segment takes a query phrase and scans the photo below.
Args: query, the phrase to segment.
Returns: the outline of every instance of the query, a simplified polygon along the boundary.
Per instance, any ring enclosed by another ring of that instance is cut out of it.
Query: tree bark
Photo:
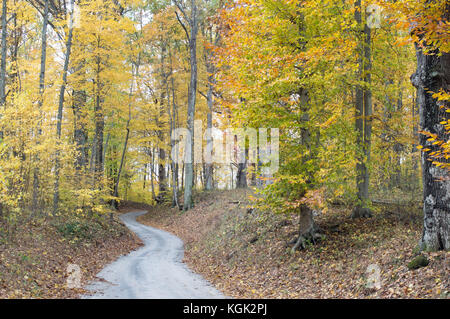
[[[128,111],[128,118],[126,126],[126,134],[120,163],[117,176],[116,182],[114,186],[114,189],[113,196],[117,198],[119,195],[118,191],[119,187],[120,179],[122,172],[123,166],[125,159],[129,137],[130,132],[131,112],[131,100],[133,95],[134,79],[134,74],[132,74],[132,82],[130,86],[129,98]],[[116,209],[118,208],[118,204],[117,200],[113,199],[113,205]],[[140,75],[139,74],[139,63],[136,67],[136,76]]]
[[[97,57],[96,84],[95,109],[94,107],[95,115],[95,125],[94,148],[94,167],[94,181],[99,184],[103,175],[104,167],[103,149],[104,129],[104,119],[102,103],[102,86],[100,76],[101,70],[100,61],[101,57]],[[93,185],[94,189],[97,185]]]
[[[6,64],[7,42],[7,0],[2,0],[2,10],[1,25],[2,29],[1,36],[1,52],[0,73],[0,107],[4,107],[5,103],[6,93]],[[2,137],[0,134],[0,140]]]
[[[248,149],[246,149],[245,144],[245,140],[244,143],[243,147],[245,148],[244,150],[240,150],[238,166],[236,177],[236,188],[247,188],[247,165]]]
[[[194,183],[193,169],[194,155],[194,123],[197,87],[197,44],[198,22],[198,17],[197,6],[195,0],[191,0],[191,15],[189,20],[190,28],[189,44],[190,58],[190,81],[188,93],[188,111],[187,128],[190,133],[190,138],[187,139],[186,148],[189,156],[186,160],[185,167],[185,180],[184,201],[183,210],[186,211],[194,207],[194,205],[192,192]]]
[[[364,86],[359,83],[356,87],[356,111],[355,128],[357,132],[357,144],[359,148],[358,161],[356,166],[357,180],[357,190],[358,202],[352,213],[352,218],[367,217],[373,216],[368,206],[369,202],[369,173],[368,164],[370,160],[372,121],[372,98],[371,89],[367,87],[371,82],[371,31],[365,22],[362,34],[360,49],[359,65],[360,69],[359,74],[360,80],[364,82]],[[361,10],[362,12],[361,0],[356,0],[355,5],[356,9],[355,14],[355,19],[359,27],[362,25],[362,21]]]
[[[62,123],[63,111],[64,99],[65,89],[66,91],[67,76],[69,65],[72,44],[73,28],[73,22],[74,0],[71,0],[70,5],[72,10],[70,14],[68,30],[68,36],[66,44],[66,52],[63,70],[63,81],[60,89],[59,100],[58,112],[57,117],[57,136],[58,144],[60,144]],[[55,179],[54,186],[53,209],[53,215],[55,215],[58,209],[59,201],[59,189],[60,167],[60,150],[58,149],[55,155]]]
[[[145,163],[144,166],[143,182],[143,190],[147,189],[146,188],[147,175],[148,169],[148,163]]]
[[[82,170],[86,169],[88,157],[88,134],[86,128],[85,117],[82,109],[85,105],[87,99],[86,92],[82,90],[74,90],[72,94],[73,98],[73,102],[72,107],[74,119],[74,140],[76,147],[77,151],[75,161],[75,169],[78,176],[80,176]]]
[[[41,124],[42,118],[42,110],[43,98],[45,87],[46,58],[47,52],[47,33],[49,10],[49,0],[45,0],[45,6],[44,11],[42,31],[41,52],[41,60],[39,80],[39,98],[38,103],[39,113],[39,117],[37,125],[37,142],[39,145],[39,141],[42,131]],[[33,215],[40,211],[39,198],[40,181],[39,180],[39,166],[35,166],[33,173],[33,188],[32,205],[32,209]],[[36,165],[39,161],[39,155],[36,159]]]
[[[1,50],[0,73],[0,108],[5,108],[6,80],[6,54],[7,46],[6,48],[7,32],[7,0],[2,0],[2,11],[1,24],[2,28],[1,39]],[[3,131],[0,127],[0,142],[3,138]],[[1,201],[0,204],[0,216],[2,216],[3,208]],[[1,110],[0,111],[0,119],[1,117]]]
[[[305,249],[309,243],[314,243],[318,240],[322,238],[322,236],[319,232],[319,228],[317,226],[314,221],[313,214],[313,210],[306,205],[302,205],[300,208],[299,223],[299,235],[291,251],[291,252],[295,252],[297,250]]]
[[[11,46],[11,62],[12,66],[11,79],[11,90],[15,93],[19,92],[20,88],[20,77],[19,72],[18,59],[19,45],[21,40],[22,34],[22,27],[18,27],[17,22],[17,13],[13,13],[13,25],[14,23],[13,31],[14,29],[13,36],[13,43]]]
[[[152,200],[155,200],[156,198],[155,190],[154,185],[154,152],[155,154],[154,148],[152,148],[151,153],[151,157],[150,174],[151,189],[152,193]]]
[[[165,144],[164,137],[165,135],[163,129],[164,123],[159,120],[164,117],[165,111],[164,105],[167,97],[167,103],[170,96],[167,96],[167,77],[164,66],[165,62],[166,50],[167,52],[166,45],[162,39],[161,48],[161,67],[160,74],[162,83],[161,88],[159,117],[157,120],[157,124],[160,128],[157,134],[159,141],[159,149],[158,153],[159,157],[158,164],[158,182],[159,188],[158,199],[159,203],[164,201],[167,189],[165,163],[166,156],[165,149],[163,146]],[[170,104],[168,103],[167,107],[169,108]]]
[[[212,116],[214,101],[213,97],[214,83],[214,74],[215,70],[214,66],[211,61],[212,57],[212,52],[209,50],[207,50],[205,60],[206,58],[206,67],[208,74],[207,107],[208,105],[207,122],[206,145],[206,150],[205,177],[205,190],[213,190],[213,165],[212,161],[213,153],[212,122]],[[209,40],[212,41],[212,39]]]
[[[432,96],[434,92],[444,91],[448,94],[450,90],[450,52],[441,52],[425,43],[426,48],[432,50],[426,55],[420,46],[416,43],[417,71],[411,76],[411,81],[416,88],[419,107],[420,126],[423,131],[438,135],[439,140],[448,141],[449,136],[444,127],[440,122],[444,120],[448,121],[450,117],[446,110],[450,109],[449,101],[439,101]],[[448,171],[434,165],[428,152],[422,152],[423,198],[424,202],[423,209],[424,216],[422,237],[420,242],[421,250],[450,250],[450,180]],[[428,141],[428,136],[421,134],[419,138],[420,145],[433,151],[439,148],[432,141]],[[447,4],[443,17],[446,22],[450,17],[450,4]],[[449,159],[443,159],[447,164]]]
[[[213,104],[212,89],[212,85],[211,81],[210,76],[208,82],[207,103],[208,107],[207,120],[207,129],[206,138],[207,136],[206,145],[206,157],[207,161],[205,164],[205,190],[213,190],[213,165],[212,161],[213,153],[213,149],[212,126],[212,110]]]
[[[175,158],[178,158],[178,151],[176,148],[174,151],[175,145],[175,141],[172,137],[172,133],[176,126],[176,114],[175,91],[173,74],[172,61],[172,57],[170,47],[169,48],[170,71],[171,81],[171,90],[172,94],[171,93],[170,95],[169,84],[166,80],[166,90],[168,107],[168,111],[170,122],[170,140],[171,148],[172,152],[175,151]],[[172,207],[179,207],[178,194],[178,168],[175,163],[174,158],[170,162],[172,174]],[[170,98],[171,94],[172,95],[172,102]],[[172,112],[171,110],[171,106],[172,104]]]

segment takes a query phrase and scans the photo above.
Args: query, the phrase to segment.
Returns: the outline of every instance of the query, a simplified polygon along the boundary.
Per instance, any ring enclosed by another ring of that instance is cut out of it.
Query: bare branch
[[[187,22],[187,23],[191,24],[191,22],[187,15],[185,8],[186,10],[186,8],[182,6],[181,2],[180,2],[177,0],[173,0],[174,4],[175,4],[182,14],[184,18]]]
[[[179,16],[177,11],[175,11],[176,16],[178,21],[183,28],[186,34],[186,36],[189,42],[190,42],[190,37],[187,29],[185,25],[181,20]]]

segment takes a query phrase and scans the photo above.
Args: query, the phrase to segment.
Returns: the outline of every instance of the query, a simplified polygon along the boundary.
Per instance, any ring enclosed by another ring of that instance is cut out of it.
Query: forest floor
[[[403,210],[398,207],[379,207],[371,219],[349,219],[349,209],[337,208],[316,217],[316,221],[326,238],[322,241],[294,254],[290,253],[292,240],[295,236],[298,228],[297,218],[255,210],[249,211],[247,197],[251,190],[205,192],[197,195],[195,208],[185,213],[173,208],[161,206],[147,207],[149,213],[138,218],[141,222],[173,233],[185,241],[185,260],[191,269],[202,275],[226,295],[237,298],[450,298],[450,252],[423,253],[429,260],[429,266],[410,271],[406,265],[415,257],[414,250],[421,235],[422,221],[420,208]],[[380,270],[381,288],[367,288],[367,267],[372,264]]]
[[[43,218],[34,218],[30,220],[17,220],[15,229],[6,229],[6,223],[0,223],[0,298],[76,298],[87,291],[81,288],[67,288],[68,270],[68,264],[74,264],[80,267],[81,287],[93,280],[98,272],[105,266],[119,257],[141,246],[141,241],[124,226],[115,215],[112,221],[106,217],[88,221],[84,219],[71,219],[61,218],[50,221]]]

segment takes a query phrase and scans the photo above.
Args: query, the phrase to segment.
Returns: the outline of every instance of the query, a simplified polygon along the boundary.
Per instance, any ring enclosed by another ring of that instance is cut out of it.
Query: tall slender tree
[[[39,114],[39,118],[37,122],[37,127],[36,131],[37,141],[38,145],[42,132],[42,108],[44,96],[45,86],[46,61],[47,57],[47,30],[49,22],[49,0],[45,0],[43,19],[42,31],[41,38],[41,61],[40,65],[39,86],[38,108]],[[39,167],[40,166],[36,165],[33,172],[33,193],[32,210],[34,214],[40,211],[39,196],[40,198],[39,171]],[[38,155],[37,162],[39,159],[39,153]]]
[[[1,26],[2,30],[1,35],[1,49],[0,72],[0,119],[1,117],[2,110],[5,106],[6,92],[6,54],[7,46],[6,48],[7,34],[7,0],[2,0],[2,7]],[[0,142],[3,138],[3,131],[0,126]],[[2,204],[0,201],[0,217],[2,214]]]
[[[185,161],[185,177],[184,200],[183,210],[186,211],[190,209],[194,206],[193,196],[192,192],[194,184],[194,171],[193,167],[194,163],[194,121],[196,101],[198,76],[197,62],[197,40],[199,25],[199,15],[196,0],[190,0],[190,12],[187,11],[187,6],[177,0],[173,0],[182,15],[182,19],[176,11],[177,18],[184,30],[189,44],[190,70],[190,79],[188,93],[187,127],[190,136],[186,140],[186,153],[187,155]]]
[[[7,44],[7,0],[3,0],[2,3],[1,29],[1,50],[0,73],[0,107],[4,107],[5,103],[6,93],[6,66]],[[1,140],[1,135],[0,138]]]
[[[372,128],[372,94],[370,86],[371,82],[371,69],[372,65],[371,48],[371,30],[366,21],[362,19],[362,12],[366,11],[361,4],[361,0],[355,1],[355,19],[357,23],[357,29],[363,31],[360,33],[359,46],[359,83],[356,87],[355,98],[356,112],[355,127],[357,132],[358,160],[356,167],[357,175],[357,189],[358,203],[352,213],[352,218],[363,217],[370,217],[372,214],[368,207],[369,201],[369,169],[368,165],[370,160],[371,138]]]
[[[64,97],[66,89],[67,81],[67,76],[69,67],[70,57],[72,46],[73,30],[74,6],[74,0],[71,0],[70,5],[71,10],[69,14],[68,32],[66,44],[66,51],[63,69],[63,77],[59,95],[59,100],[57,118],[57,129],[56,133],[58,142],[60,144],[61,136],[62,121],[63,115]],[[53,214],[57,213],[59,202],[59,193],[60,171],[61,167],[60,158],[60,150],[58,149],[55,155],[55,179],[54,186],[53,209]]]

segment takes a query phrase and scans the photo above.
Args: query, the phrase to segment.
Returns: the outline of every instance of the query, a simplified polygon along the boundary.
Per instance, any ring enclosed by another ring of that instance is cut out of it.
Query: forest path
[[[129,229],[139,236],[145,246],[122,257],[107,266],[96,276],[102,279],[91,283],[85,288],[93,293],[93,295],[85,295],[81,298],[94,299],[112,298],[119,299],[133,299],[146,298],[151,299],[155,298],[162,299],[202,299],[225,298],[225,296],[199,275],[192,272],[182,261],[184,252],[182,240],[170,233],[144,225],[136,221],[136,217],[145,214],[145,210],[120,215],[121,219]]]

